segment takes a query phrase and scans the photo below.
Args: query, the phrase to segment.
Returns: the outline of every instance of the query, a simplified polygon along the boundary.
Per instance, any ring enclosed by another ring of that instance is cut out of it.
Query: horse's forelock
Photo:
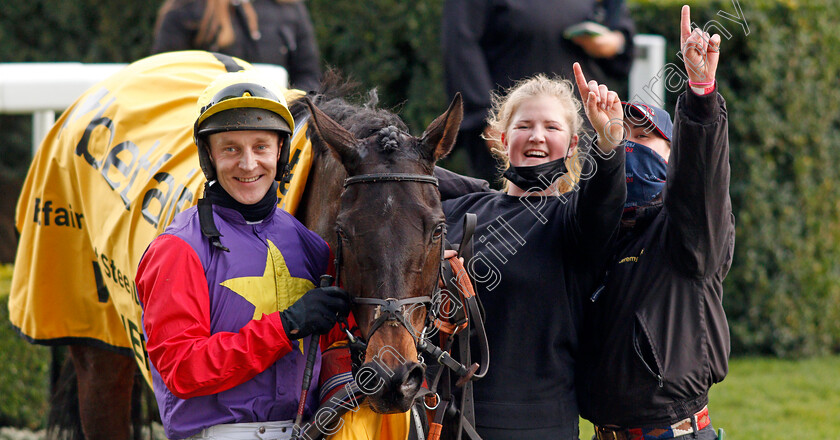
[[[346,97],[352,93],[355,88],[356,84],[343,80],[337,73],[331,71],[326,74],[318,93],[309,95],[317,107],[333,120],[347,129],[356,139],[364,140],[376,135],[377,141],[370,146],[375,148],[376,153],[386,155],[403,154],[409,157],[420,157],[419,144],[409,133],[407,126],[398,115],[390,111],[376,107],[379,101],[376,89],[372,89],[368,91],[365,102],[357,105],[347,101]],[[299,120],[307,111],[305,104],[299,99],[291,103],[290,109],[295,119]],[[380,132],[389,127],[395,127],[400,135],[390,137],[391,142],[382,139]]]

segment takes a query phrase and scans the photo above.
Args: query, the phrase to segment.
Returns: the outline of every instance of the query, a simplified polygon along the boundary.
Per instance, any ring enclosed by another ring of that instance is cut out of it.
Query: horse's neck
[[[340,205],[340,198],[343,188],[343,182],[346,176],[344,168],[331,152],[317,148],[313,144],[313,158],[306,186],[297,210],[296,216],[306,227],[315,232],[325,239],[332,249],[335,249],[336,241],[335,223]]]

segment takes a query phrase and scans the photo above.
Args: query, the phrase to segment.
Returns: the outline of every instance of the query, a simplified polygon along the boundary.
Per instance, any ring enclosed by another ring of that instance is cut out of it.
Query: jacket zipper
[[[591,295],[590,300],[594,304],[605,288],[607,280],[609,276],[610,271],[608,269],[605,273],[603,280],[599,287],[595,290],[593,294]]]
[[[645,359],[641,352],[638,337],[637,325],[634,322],[634,349],[639,358],[648,371],[653,376],[657,379],[659,388],[664,388],[664,382],[663,377],[659,374],[653,371],[653,370]]]

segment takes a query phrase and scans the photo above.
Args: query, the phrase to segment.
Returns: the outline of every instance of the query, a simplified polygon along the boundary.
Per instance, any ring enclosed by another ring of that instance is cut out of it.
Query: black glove
[[[309,291],[293,304],[279,314],[285,331],[289,339],[300,339],[313,334],[323,334],[328,332],[336,323],[339,315],[343,317],[348,315],[350,310],[349,294],[337,286],[315,288]]]

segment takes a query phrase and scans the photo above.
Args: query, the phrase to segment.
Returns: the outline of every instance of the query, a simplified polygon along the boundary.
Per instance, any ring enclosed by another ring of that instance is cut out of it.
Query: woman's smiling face
[[[510,124],[501,138],[512,166],[532,166],[567,157],[576,146],[578,141],[578,136],[571,132],[567,116],[568,110],[563,107],[559,100],[550,96],[543,95],[523,101],[512,115]]]
[[[274,181],[280,152],[278,134],[272,131],[252,130],[245,131],[233,131],[216,133],[209,136],[210,155],[216,170],[217,180],[231,197],[239,202],[248,205],[257,203],[264,197]]]

